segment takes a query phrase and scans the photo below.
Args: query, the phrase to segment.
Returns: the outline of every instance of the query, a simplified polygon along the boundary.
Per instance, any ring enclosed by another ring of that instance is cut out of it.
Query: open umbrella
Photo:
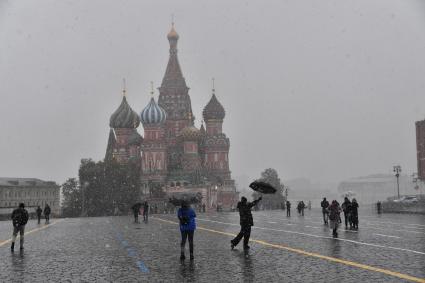
[[[248,186],[251,188],[255,191],[256,191],[263,194],[273,194],[277,191],[276,190],[273,186],[268,183],[261,181],[254,181]]]
[[[195,204],[201,202],[202,196],[200,193],[182,192],[178,192],[176,193],[172,193],[169,199],[169,202],[175,206],[181,206],[183,202],[186,202],[188,204]]]

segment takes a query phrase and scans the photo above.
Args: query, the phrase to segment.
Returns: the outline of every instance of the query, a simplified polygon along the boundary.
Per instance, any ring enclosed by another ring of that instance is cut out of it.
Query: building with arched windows
[[[19,203],[23,202],[25,205],[29,213],[35,213],[35,209],[39,206],[42,208],[47,204],[51,207],[51,210],[54,215],[59,215],[60,211],[60,186],[52,181],[45,181],[34,178],[0,178],[0,218],[9,218],[13,210],[18,207]]]
[[[142,198],[154,200],[158,190],[169,195],[180,192],[188,192],[201,193],[203,197],[202,201],[208,209],[224,208],[229,209],[235,205],[238,199],[238,194],[229,167],[229,157],[230,140],[222,130],[223,123],[225,116],[225,109],[219,101],[213,88],[211,97],[202,111],[203,121],[200,128],[195,127],[195,118],[192,111],[189,89],[187,85],[180,66],[177,54],[177,45],[179,37],[173,25],[167,36],[170,45],[169,58],[164,77],[159,88],[159,98],[156,102],[152,92],[152,96],[149,102],[141,111],[139,116],[128,104],[125,91],[120,105],[110,118],[110,134],[105,159],[114,159],[121,163],[128,162],[135,162],[140,163],[142,183],[141,193]],[[141,123],[143,127],[143,135],[139,134],[137,129]]]

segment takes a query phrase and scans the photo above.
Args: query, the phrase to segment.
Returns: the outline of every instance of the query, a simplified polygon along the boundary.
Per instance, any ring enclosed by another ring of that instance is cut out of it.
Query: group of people
[[[342,223],[340,214],[343,213],[344,215],[344,219],[346,230],[349,224],[351,229],[358,229],[358,211],[359,205],[354,197],[351,202],[346,196],[341,206],[337,200],[333,200],[331,204],[324,198],[321,204],[323,219],[325,225],[329,224],[331,229],[333,230],[333,236],[336,237],[338,236],[337,230],[340,223]]]
[[[13,232],[11,246],[11,251],[14,251],[16,239],[19,232],[20,238],[20,250],[24,250],[24,240],[25,226],[29,219],[29,214],[25,207],[25,203],[20,203],[18,208],[14,209],[11,216],[13,227]],[[41,216],[43,212],[46,220],[46,224],[49,224],[50,215],[51,213],[51,208],[47,203],[43,211],[39,205],[36,210],[37,220],[38,218],[38,224],[40,224]]]
[[[139,203],[134,204],[131,208],[132,208],[135,223],[140,223],[138,217],[140,213],[143,215],[143,220],[146,224],[148,222],[149,210],[149,205],[147,201],[146,200],[143,204]],[[140,211],[143,210],[142,212]]]

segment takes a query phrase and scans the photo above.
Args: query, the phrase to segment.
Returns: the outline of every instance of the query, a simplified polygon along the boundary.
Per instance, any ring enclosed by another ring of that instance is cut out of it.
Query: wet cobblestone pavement
[[[179,262],[180,236],[174,215],[154,215],[148,223],[132,224],[132,217],[83,218],[52,220],[48,227],[30,221],[26,228],[25,251],[11,253],[10,248],[11,224],[8,220],[0,222],[0,282],[299,282],[425,282],[425,222],[423,216],[405,215],[360,215],[360,227],[358,231],[340,229],[339,239],[332,239],[330,229],[322,223],[320,211],[314,210],[301,217],[297,215],[287,218],[284,211],[254,212],[254,223],[250,253],[244,253],[240,245],[231,252],[229,240],[239,229],[238,213],[226,213],[198,214],[197,221],[199,228],[195,233],[195,261]]]

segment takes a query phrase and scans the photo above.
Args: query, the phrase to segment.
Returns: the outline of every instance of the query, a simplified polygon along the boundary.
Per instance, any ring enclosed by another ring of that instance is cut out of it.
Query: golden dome
[[[190,141],[196,141],[201,137],[201,133],[200,130],[193,126],[189,126],[182,129],[182,131],[180,133],[180,137],[184,138],[183,139],[183,140]]]
[[[172,39],[178,39],[179,37],[179,36],[175,29],[174,28],[174,23],[172,23],[172,26],[170,31],[167,36],[167,37],[169,40]]]

